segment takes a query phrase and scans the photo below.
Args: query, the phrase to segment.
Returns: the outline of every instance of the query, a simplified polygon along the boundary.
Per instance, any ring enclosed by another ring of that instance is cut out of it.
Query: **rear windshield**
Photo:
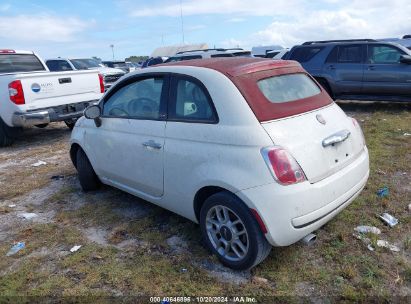
[[[0,54],[0,73],[9,73],[26,72],[41,71],[45,71],[45,67],[43,65],[39,60],[34,54]]]
[[[316,83],[311,76],[306,73],[299,65],[294,67],[280,68],[247,73],[233,77],[232,80],[244,97],[257,118],[260,122],[264,122],[287,117],[300,114],[326,106],[332,103],[331,99]]]
[[[314,96],[320,93],[321,91],[317,85],[305,74],[300,73],[298,74],[292,74],[288,75],[276,76],[265,79],[258,81],[258,86],[261,91],[268,100],[272,103],[282,103],[310,97]]]

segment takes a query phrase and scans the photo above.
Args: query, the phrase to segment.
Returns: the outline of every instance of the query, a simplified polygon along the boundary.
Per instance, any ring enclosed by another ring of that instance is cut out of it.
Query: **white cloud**
[[[263,45],[280,44],[289,47],[302,42],[310,40],[342,39],[357,38],[375,38],[400,37],[405,34],[411,34],[411,2],[407,0],[395,0],[389,1],[379,0],[359,1],[355,0],[353,1],[346,1],[343,5],[332,7],[327,9],[313,10],[306,7],[300,10],[293,12],[293,16],[287,16],[286,13],[282,16],[273,18],[273,22],[265,28],[236,42],[242,46],[248,48],[258,45]],[[231,42],[229,38],[221,43],[225,45]],[[324,0],[331,4],[335,0]]]
[[[15,41],[32,41],[39,42],[43,41],[56,42],[67,42],[75,40],[77,35],[85,30],[95,23],[94,21],[86,22],[76,18],[69,18],[55,17],[47,15],[20,15],[8,17],[3,15],[0,19],[0,37]]]

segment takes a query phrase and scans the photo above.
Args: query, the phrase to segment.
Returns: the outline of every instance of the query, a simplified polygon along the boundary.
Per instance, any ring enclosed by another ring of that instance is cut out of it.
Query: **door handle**
[[[329,67],[328,65],[328,69],[333,70],[335,70],[336,69],[334,65],[330,65]]]
[[[339,143],[345,141],[350,135],[351,134],[350,131],[346,130],[342,130],[326,138],[322,141],[322,146],[325,147]]]
[[[368,70],[375,70],[375,66],[371,65],[369,67],[368,65]]]
[[[153,141],[154,140],[150,140],[141,144],[148,149],[154,149],[158,150],[162,148],[162,145]]]

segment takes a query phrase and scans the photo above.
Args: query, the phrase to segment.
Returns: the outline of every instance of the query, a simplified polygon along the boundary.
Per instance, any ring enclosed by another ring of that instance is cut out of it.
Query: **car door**
[[[330,53],[325,63],[323,73],[334,80],[334,85],[333,90],[336,95],[351,95],[360,94],[362,91],[362,86],[364,70],[364,62],[365,46],[361,44],[351,44],[347,45],[337,45]]]
[[[109,92],[102,102],[101,126],[86,134],[85,139],[92,148],[92,157],[98,170],[98,175],[108,183],[126,190],[136,191],[154,197],[161,197],[163,193],[163,156],[166,104],[168,96],[168,76],[164,74],[145,74],[125,79]]]
[[[205,85],[196,78],[185,75],[179,75],[173,74],[170,88],[170,97],[168,105],[168,116],[166,129],[165,162],[164,178],[165,184],[165,191],[167,198],[163,206],[179,214],[192,214],[192,205],[179,203],[182,201],[187,201],[192,200],[194,186],[201,182],[204,178],[201,174],[200,167],[207,171],[210,157],[215,157],[218,145],[212,144],[218,129],[218,117],[212,99]]]
[[[377,95],[391,95],[395,96],[404,95],[410,95],[411,91],[411,65],[400,62],[401,56],[407,54],[402,50],[392,45],[384,44],[368,44],[367,60],[364,75],[364,83],[363,90],[364,94]]]

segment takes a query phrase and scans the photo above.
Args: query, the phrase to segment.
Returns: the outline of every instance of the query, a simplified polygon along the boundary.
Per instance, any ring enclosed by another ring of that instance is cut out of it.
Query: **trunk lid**
[[[89,101],[94,100],[98,100],[102,95],[100,91],[100,84],[98,75],[98,71],[87,70],[85,71],[61,72],[54,72],[34,73],[25,75],[23,74],[17,74],[15,79],[20,79],[22,84],[25,97],[25,105],[20,106],[28,110],[39,109],[67,104]]]
[[[335,104],[295,116],[268,122],[262,122],[261,124],[273,141],[274,144],[286,148],[293,156],[299,164],[310,182],[315,183],[327,177],[340,170],[355,160],[360,154],[364,147],[364,142],[362,132],[356,121],[346,116],[344,112]],[[333,140],[337,141],[332,145]],[[339,137],[336,135],[346,135]]]

